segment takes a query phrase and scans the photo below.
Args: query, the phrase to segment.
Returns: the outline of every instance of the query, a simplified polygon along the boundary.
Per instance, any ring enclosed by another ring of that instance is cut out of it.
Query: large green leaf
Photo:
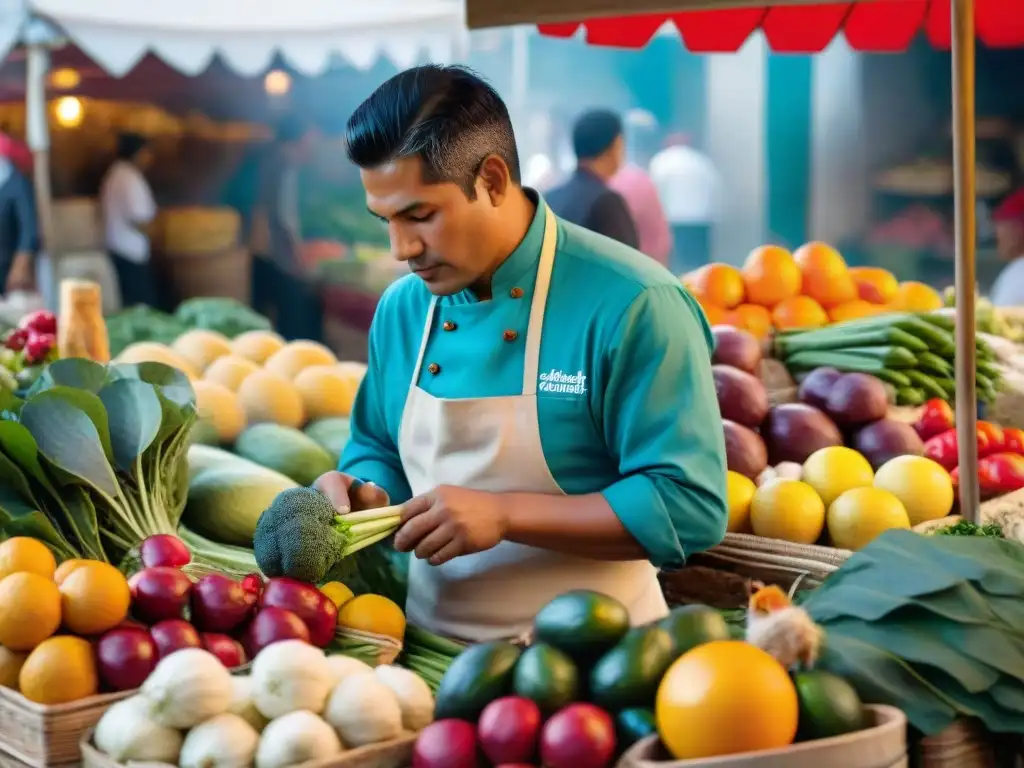
[[[988,692],[968,693],[950,676],[941,670],[931,667],[920,671],[922,676],[958,706],[962,717],[979,719],[991,733],[1024,733],[1024,713],[1009,710],[999,705]]]
[[[8,537],[25,536],[34,538],[48,545],[58,559],[66,559],[80,555],[74,548],[61,534],[46,515],[35,506],[13,492],[8,488],[0,484],[0,528]]]
[[[4,453],[0,452],[0,487],[5,487],[12,490],[32,505],[38,505],[34,492],[28,480],[20,467]]]
[[[84,413],[93,423],[105,455],[109,462],[113,462],[113,453],[110,439],[108,415],[102,401],[96,394],[82,390],[64,386],[56,386],[29,399],[26,403],[43,403],[48,408],[49,404],[59,399],[68,403]],[[25,422],[23,408],[21,422]]]
[[[187,376],[181,371],[162,363],[152,362],[143,362],[135,364],[114,364],[109,367],[109,373],[112,377],[121,378],[133,378],[156,386],[166,398],[178,406],[183,407],[195,404],[195,394]]]
[[[28,393],[29,397],[57,386],[69,387],[93,393],[97,393],[108,380],[107,368],[103,365],[91,360],[83,358],[63,358],[55,361],[46,367],[30,388]]]
[[[940,592],[928,596],[923,600],[898,596],[889,591],[882,591],[863,587],[853,579],[845,579],[835,584],[828,594],[829,599],[821,599],[817,594],[817,590],[812,590],[803,606],[815,620],[821,623],[844,617],[850,617],[868,621],[877,621],[905,607],[914,606],[928,610],[940,617],[963,623],[987,623],[999,622],[1000,618],[990,605],[969,583],[963,582]]]
[[[156,391],[152,385],[133,379],[120,379],[112,382],[99,391],[99,397],[108,415],[112,448],[115,462],[124,471],[131,471],[137,459],[149,448],[160,432],[163,415],[161,403]]]
[[[86,412],[72,403],[70,398],[61,397],[58,388],[41,393],[25,403],[21,416],[21,422],[34,437],[40,453],[57,469],[64,474],[65,481],[89,485],[111,498],[118,495],[118,483],[108,460],[108,454],[95,423]]]

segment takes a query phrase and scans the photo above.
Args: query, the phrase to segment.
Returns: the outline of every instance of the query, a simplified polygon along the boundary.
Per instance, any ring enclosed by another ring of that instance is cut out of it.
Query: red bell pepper
[[[925,441],[923,455],[931,459],[950,471],[958,466],[958,446],[956,429],[951,429]],[[979,456],[986,456],[989,452],[989,436],[986,431],[978,430],[977,435],[978,450]]]
[[[1011,453],[1002,452],[989,455],[979,462],[979,486],[982,497],[987,497],[1004,495],[1024,488],[1024,456]]]
[[[1024,455],[1024,430],[1012,428],[1003,428],[1004,444],[1004,451],[1010,453]]]
[[[954,412],[950,404],[943,400],[937,398],[927,401],[914,427],[921,439],[926,441],[953,428],[955,424]]]
[[[977,430],[979,437],[979,459],[989,455],[1005,451],[1005,438],[1003,429],[999,426],[990,422],[982,421],[977,421]],[[980,437],[983,435],[987,437],[986,444],[983,449]]]

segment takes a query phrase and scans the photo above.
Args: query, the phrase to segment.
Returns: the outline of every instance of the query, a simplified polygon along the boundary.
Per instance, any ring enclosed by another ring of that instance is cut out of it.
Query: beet
[[[202,633],[200,637],[203,648],[218,658],[226,668],[233,669],[242,666],[247,660],[243,647],[238,641],[228,635],[217,633]]]
[[[767,449],[761,437],[750,429],[729,420],[723,420],[727,461],[727,468],[754,480],[767,468],[768,457]]]
[[[295,639],[310,642],[310,635],[306,624],[293,612],[278,607],[267,607],[259,610],[244,631],[241,641],[248,659],[254,659],[262,649],[275,642]]]
[[[616,746],[615,728],[611,717],[602,709],[591,704],[577,703],[568,706],[558,712],[545,723],[541,736],[541,761],[545,768],[605,768],[612,764]]]
[[[414,746],[412,768],[478,768],[481,764],[478,754],[477,734],[475,726],[467,721],[452,719],[443,719],[429,725],[419,733]]]
[[[829,392],[826,402],[825,411],[837,425],[845,427],[862,425],[884,418],[888,411],[888,395],[882,382],[873,376],[861,373],[850,373],[842,376],[836,381]]]
[[[893,419],[882,419],[864,427],[854,435],[853,447],[868,459],[874,469],[877,470],[891,459],[903,455],[912,455],[919,456],[923,454],[924,444],[912,425]]]
[[[112,629],[103,635],[96,644],[96,656],[99,675],[106,686],[115,691],[125,691],[140,687],[155,667],[159,659],[157,646],[145,628],[128,626]]]
[[[139,618],[148,623],[153,623],[168,619],[181,618],[188,603],[193,583],[186,574],[176,568],[168,567],[145,568],[133,576],[129,584],[133,589],[132,612]]]
[[[292,612],[305,623],[309,631],[309,642],[319,647],[326,647],[333,639],[337,623],[337,608],[331,600],[313,585],[286,577],[269,579],[264,588],[260,600],[260,607],[276,607]]]
[[[539,707],[532,700],[515,696],[499,698],[492,702],[483,710],[478,721],[478,735],[483,752],[495,764],[529,762],[535,756],[542,719]]]
[[[833,386],[843,375],[839,370],[829,367],[822,367],[812,371],[801,381],[798,392],[798,397],[801,402],[825,411],[829,394]]]
[[[726,325],[717,325],[712,328],[715,344],[712,359],[713,363],[733,367],[750,374],[756,374],[762,358],[762,351],[761,346],[757,339],[747,331]]]
[[[761,432],[767,448],[769,461],[773,466],[782,462],[792,462],[803,464],[810,455],[819,449],[843,444],[842,436],[838,428],[825,413],[811,406],[800,403],[778,405],[771,409]]]
[[[186,648],[200,648],[202,644],[199,634],[192,625],[181,619],[170,619],[158,623],[149,629],[149,633],[155,644],[158,652],[159,658],[162,659],[178,650]]]
[[[215,573],[203,577],[193,586],[191,598],[192,616],[193,623],[200,631],[220,633],[231,632],[250,618],[257,601],[257,595],[249,591],[240,583],[222,574]]]
[[[723,419],[731,420],[749,428],[756,428],[760,426],[768,412],[769,404],[765,387],[757,377],[733,367],[722,365],[712,365],[716,393]]]

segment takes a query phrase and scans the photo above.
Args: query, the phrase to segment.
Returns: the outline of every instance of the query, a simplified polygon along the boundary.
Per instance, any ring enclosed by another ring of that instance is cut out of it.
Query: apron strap
[[[435,295],[431,300],[426,316],[425,325],[422,334],[422,338],[418,354],[411,381],[411,388],[415,388],[418,384],[420,376],[426,348],[429,340],[437,303],[438,299]]]
[[[541,339],[547,299],[549,291],[557,243],[557,221],[550,207],[545,206],[545,223],[543,243],[539,261],[526,338],[522,394],[526,396],[535,396],[537,391]]]

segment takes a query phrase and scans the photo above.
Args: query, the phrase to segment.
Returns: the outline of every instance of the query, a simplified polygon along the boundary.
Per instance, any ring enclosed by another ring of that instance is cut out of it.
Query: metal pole
[[[977,415],[975,323],[976,173],[975,138],[975,25],[973,0],[952,0],[951,5],[955,227],[956,355],[955,362],[956,386],[956,416],[958,441],[959,491],[961,514],[968,520],[977,521],[980,501],[977,471],[978,457],[976,430]]]

